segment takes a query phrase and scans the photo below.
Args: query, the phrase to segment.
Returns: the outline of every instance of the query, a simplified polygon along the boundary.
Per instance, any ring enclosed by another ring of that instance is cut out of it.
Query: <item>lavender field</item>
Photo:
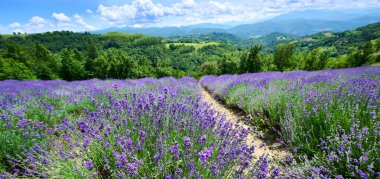
[[[180,79],[171,78],[128,80],[92,80],[71,82],[61,81],[16,81],[10,80],[0,82],[0,178],[182,178],[334,178],[375,178],[380,176],[380,100],[380,67],[362,67],[351,69],[318,71],[312,72],[279,72],[257,73],[239,75],[205,76],[199,82],[206,89],[229,105],[243,109],[248,116],[241,119],[253,127],[246,129],[228,118],[203,99],[201,87],[195,79],[187,77]],[[248,135],[256,128],[277,137],[290,155],[285,158],[273,158],[266,154],[258,158],[254,157],[255,150],[262,148],[247,142]]]
[[[0,178],[23,177],[63,178],[215,178],[258,177],[262,178],[279,175],[280,169],[270,166],[265,156],[253,162],[252,157],[255,146],[246,146],[245,139],[249,130],[236,127],[221,114],[216,113],[207,103],[201,102],[200,88],[194,78],[183,78],[178,80],[173,78],[152,79],[147,78],[138,80],[111,80],[107,81],[95,80],[73,82],[57,81],[6,81],[0,82],[0,111],[1,117],[0,124]]]
[[[240,75],[206,76],[202,78],[200,82],[204,87],[229,105],[236,106],[242,109],[249,115],[245,120],[262,129],[271,131],[279,136],[282,143],[290,147],[296,156],[305,156],[314,167],[310,172],[314,177],[359,178],[380,178],[380,172],[380,67],[360,67],[350,69],[317,71],[313,72],[298,71],[292,72],[275,72],[244,74]],[[301,163],[306,160],[298,159]]]

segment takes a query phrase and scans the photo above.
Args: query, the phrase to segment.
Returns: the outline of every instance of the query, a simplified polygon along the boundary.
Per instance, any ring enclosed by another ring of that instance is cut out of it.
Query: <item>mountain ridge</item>
[[[226,24],[217,24],[207,23],[184,26],[177,27],[175,26],[153,27],[141,27],[137,28],[128,26],[119,28],[112,28],[95,31],[93,33],[105,33],[113,31],[134,34],[142,34],[152,36],[172,37],[173,36],[200,35],[212,33],[229,33],[238,36],[239,38],[246,39],[259,36],[264,36],[276,32],[297,36],[302,36],[314,34],[319,32],[328,31],[337,32],[346,30],[350,30],[376,22],[380,22],[380,8],[368,8],[364,9],[332,10],[315,10],[297,11],[277,16],[271,19],[255,23],[242,24],[234,26]]]

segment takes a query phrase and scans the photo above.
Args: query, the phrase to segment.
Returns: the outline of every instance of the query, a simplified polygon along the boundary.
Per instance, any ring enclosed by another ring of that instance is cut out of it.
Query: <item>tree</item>
[[[74,49],[73,51],[66,49],[65,48],[62,52],[61,59],[61,78],[68,81],[78,80],[83,79],[83,66],[82,62],[77,60],[75,57],[77,55]]]
[[[58,63],[56,57],[46,48],[41,44],[37,43],[36,43],[34,51],[34,56],[32,66],[33,71],[37,77],[39,79],[46,80],[50,80],[57,79],[58,75],[59,69]]]
[[[86,56],[84,64],[84,69],[86,72],[86,74],[87,78],[91,78],[94,77],[95,69],[95,60],[99,57],[99,53],[97,48],[96,47],[93,43],[92,41],[89,41],[86,48]]]
[[[232,54],[227,55],[226,53],[218,62],[218,64],[220,71],[221,74],[237,74],[239,71],[239,60],[236,55]]]
[[[350,67],[354,67],[361,66],[365,64],[373,62],[371,56],[374,51],[374,48],[371,42],[369,42],[364,45],[364,46],[359,48],[356,52],[351,53],[348,58],[348,63]]]
[[[30,70],[22,63],[15,61],[12,59],[2,59],[0,56],[0,80],[12,79],[19,80],[31,80],[36,79],[36,78]]]
[[[4,56],[4,58],[12,59],[19,62],[26,63],[28,58],[24,51],[21,47],[21,46],[16,43],[12,41],[5,43],[6,50]]]
[[[81,51],[80,53],[77,49],[73,49],[72,51],[74,59],[79,62],[83,64],[85,63],[85,59],[81,53]]]
[[[138,58],[137,64],[138,64],[135,70],[135,74],[137,78],[150,77],[156,77],[155,70],[152,66],[152,62],[148,60],[145,56],[142,56]]]
[[[251,47],[249,52],[247,53],[243,53],[241,59],[240,64],[240,68],[242,73],[253,72],[259,72],[263,69],[262,68],[263,63],[261,62],[259,54],[262,48],[262,46],[260,45],[255,45]]]
[[[119,79],[132,78],[136,77],[135,71],[137,64],[124,50],[118,49],[109,49],[102,53],[101,53],[99,57],[95,59],[94,64],[94,72],[95,77],[102,78],[114,78]]]
[[[294,45],[292,44],[280,44],[282,45],[278,45],[275,51],[274,56],[274,63],[279,71],[283,71],[289,68],[291,59],[293,55],[294,51]]]
[[[134,70],[137,65],[135,61],[123,50],[119,49],[114,49],[107,51],[108,55],[109,66],[108,73],[110,77],[120,79],[130,78],[134,78],[135,76],[135,72]]]
[[[304,58],[304,62],[305,62],[303,70],[321,70],[325,68],[327,61],[329,57],[329,53],[327,51],[323,51],[319,48],[317,48],[308,53]]]
[[[203,75],[218,75],[219,73],[219,68],[217,62],[213,61],[209,61],[211,62],[206,62],[201,65],[200,69],[200,73]]]

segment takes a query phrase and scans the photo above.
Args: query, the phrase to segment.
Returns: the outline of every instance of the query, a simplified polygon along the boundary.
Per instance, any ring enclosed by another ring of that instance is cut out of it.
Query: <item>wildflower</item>
[[[180,151],[178,147],[179,147],[179,145],[177,141],[175,141],[173,145],[169,150],[176,158],[178,158]]]
[[[361,178],[367,179],[369,176],[369,175],[365,173],[361,170],[358,170],[358,173]]]
[[[204,135],[202,136],[200,136],[199,139],[199,144],[203,144],[202,145],[206,143],[206,136]]]
[[[191,139],[187,136],[185,136],[183,140],[185,144],[186,147],[191,147],[192,146],[191,142]]]
[[[21,120],[20,120],[18,124],[19,128],[25,128],[23,127],[27,126],[27,120],[25,119]]]
[[[364,134],[368,134],[369,132],[369,128],[368,127],[364,127],[363,126],[362,131]]]
[[[342,140],[345,142],[349,141],[348,140],[348,136],[345,134],[342,135]]]
[[[140,137],[144,139],[146,137],[146,133],[144,131],[140,131]]]
[[[199,157],[200,155],[200,160],[203,161],[204,161],[211,157],[212,155],[212,151],[210,149],[206,148],[206,149],[198,153]]]
[[[83,165],[87,170],[91,170],[95,167],[94,166],[92,162],[92,160],[87,161],[89,162],[83,162],[82,166]]]

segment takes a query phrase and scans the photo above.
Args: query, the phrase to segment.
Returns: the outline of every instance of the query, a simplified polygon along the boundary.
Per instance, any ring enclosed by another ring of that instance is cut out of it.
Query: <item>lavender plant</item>
[[[0,92],[2,117],[0,139],[12,141],[1,147],[8,150],[1,154],[1,166],[5,166],[1,177],[15,177],[102,178],[219,178],[251,177],[256,176],[267,177],[278,175],[278,169],[272,169],[268,160],[263,156],[260,163],[253,163],[254,146],[246,146],[246,140],[249,130],[237,127],[226,119],[224,115],[216,113],[207,103],[200,102],[201,94],[196,81],[192,78],[185,78],[178,80],[171,78],[165,78],[158,80],[148,78],[139,80],[111,80],[107,81],[93,80],[67,83],[63,81],[37,81],[29,82],[7,81],[0,83],[3,87]],[[8,151],[13,149],[18,152],[12,154]],[[7,134],[17,135],[18,141],[16,137]]]
[[[321,160],[309,174],[313,176],[331,176],[363,178],[369,178],[378,176],[380,169],[380,143],[379,128],[380,122],[379,118],[380,106],[380,67],[361,67],[351,69],[318,71],[314,72],[276,72],[236,75],[227,75],[218,77],[206,76],[201,79],[201,84],[231,105],[235,105],[246,111],[253,118],[248,118],[255,125],[271,129],[279,134],[283,143],[291,147],[300,155],[305,154],[310,158],[315,157]]]

